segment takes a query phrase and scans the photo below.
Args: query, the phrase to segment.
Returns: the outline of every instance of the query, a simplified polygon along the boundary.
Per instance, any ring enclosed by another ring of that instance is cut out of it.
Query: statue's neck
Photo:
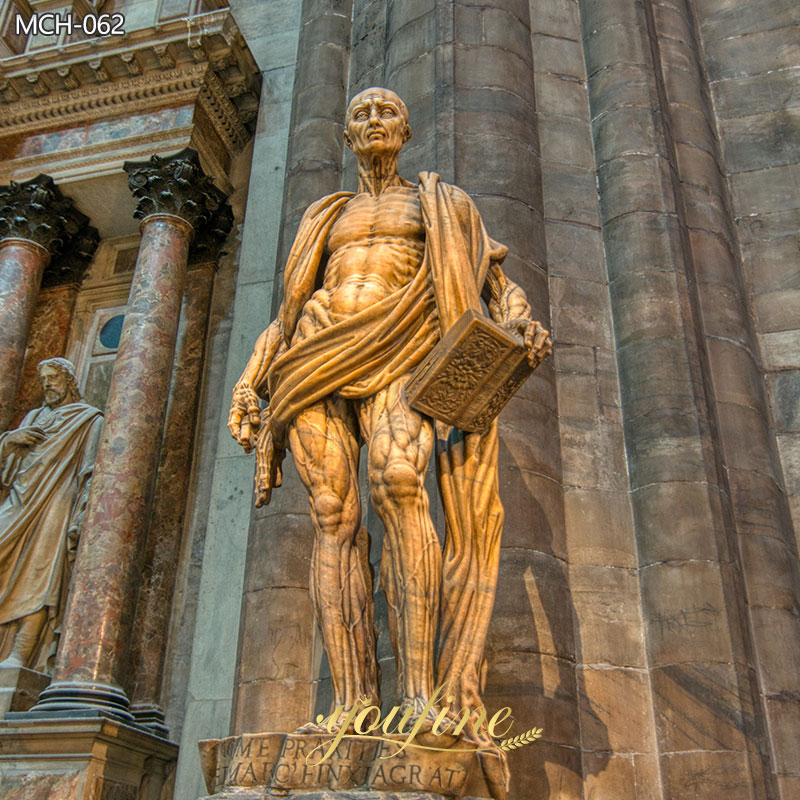
[[[404,185],[398,171],[398,153],[376,157],[368,159],[358,159],[358,176],[359,180],[358,189],[359,193],[365,192],[377,197],[387,187]]]

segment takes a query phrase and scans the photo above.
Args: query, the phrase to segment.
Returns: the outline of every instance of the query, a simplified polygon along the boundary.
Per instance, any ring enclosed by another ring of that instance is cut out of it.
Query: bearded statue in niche
[[[44,396],[44,405],[29,412],[17,429],[0,434],[0,659],[0,668],[28,668],[48,673],[54,657],[82,520],[84,515],[95,454],[102,425],[102,412],[82,401],[72,362],[62,358],[51,358],[38,363],[38,373]]]

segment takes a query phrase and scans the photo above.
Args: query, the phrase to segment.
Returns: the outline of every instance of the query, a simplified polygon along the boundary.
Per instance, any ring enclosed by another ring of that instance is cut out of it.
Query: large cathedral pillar
[[[671,122],[668,132],[680,185],[681,216],[688,240],[689,281],[696,287],[697,317],[702,320],[707,379],[713,390],[712,416],[719,438],[719,458],[725,460],[724,487],[730,506],[734,532],[732,558],[742,571],[744,592],[736,609],[741,618],[746,665],[739,666],[739,681],[756,693],[754,723],[743,727],[749,742],[749,760],[754,783],[762,781],[760,770],[772,771],[781,798],[794,797],[799,782],[795,743],[800,739],[800,714],[791,695],[800,692],[800,676],[796,667],[800,654],[800,621],[796,612],[800,598],[800,570],[776,441],[770,426],[770,414],[753,322],[746,303],[746,291],[732,221],[732,212],[706,79],[698,54],[702,52],[690,3],[685,0],[671,0],[653,6],[654,44]]]
[[[96,232],[88,226],[88,219],[74,208],[72,199],[63,197],[50,176],[40,175],[28,181],[0,187],[0,317],[3,323],[0,329],[0,430],[5,430],[11,421],[27,343],[43,273],[52,259],[64,253],[78,236],[90,230],[94,235],[93,242],[96,247]]]
[[[41,696],[36,711],[105,709],[123,718],[131,718],[125,687],[136,593],[168,397],[189,248],[195,233],[212,224],[225,199],[202,170],[196,152],[186,149],[174,156],[124,164],[132,191],[139,201],[135,215],[141,219],[142,238],[109,394],[102,439],[99,446],[85,523],[52,684]]]
[[[239,634],[240,648],[231,725],[232,732],[293,729],[312,719],[317,691],[316,671],[319,651],[309,590],[309,564],[314,538],[307,493],[296,474],[290,458],[285,459],[283,486],[275,492],[269,505],[254,511],[249,529],[244,594]],[[350,43],[350,0],[304,0],[302,7],[285,180],[281,231],[274,282],[272,318],[282,298],[283,268],[303,212],[318,197],[341,189],[342,131],[347,99],[346,91]]]
[[[525,290],[535,318],[549,328],[550,322],[540,145],[536,122],[529,4],[499,0],[474,5],[439,0],[416,3],[386,4],[385,51],[373,50],[383,61],[383,84],[398,93],[408,105],[412,135],[401,156],[401,172],[412,181],[420,170],[434,170],[469,193],[478,207],[489,235],[510,248],[502,269]],[[516,734],[540,725],[545,730],[534,751],[510,753],[511,797],[531,796],[531,785],[543,796],[559,787],[565,798],[578,795],[581,779],[574,615],[569,593],[561,462],[554,365],[550,359],[541,365],[499,416],[498,481],[505,514],[495,606],[486,641],[486,687],[482,695],[490,712],[508,705],[514,710]],[[467,793],[486,796],[485,787],[473,784]],[[362,24],[369,26],[382,17],[373,10]],[[369,65],[359,57],[358,66],[370,75]],[[359,31],[353,41],[363,42],[366,31]],[[368,4],[357,3],[357,19]]]
[[[764,711],[751,667],[753,643],[745,606],[750,577],[742,578],[730,473],[744,464],[767,466],[758,424],[729,425],[749,417],[745,406],[757,396],[757,377],[749,368],[747,322],[735,297],[739,283],[721,222],[724,201],[714,157],[715,141],[704,115],[701,70],[692,49],[687,10],[650,2],[606,4],[585,1],[581,9],[605,247],[622,392],[622,407],[637,543],[647,654],[664,797],[678,796],[688,784],[699,787],[698,797],[712,797],[718,788],[707,776],[720,774],[746,798],[774,797],[774,783],[763,773]]]

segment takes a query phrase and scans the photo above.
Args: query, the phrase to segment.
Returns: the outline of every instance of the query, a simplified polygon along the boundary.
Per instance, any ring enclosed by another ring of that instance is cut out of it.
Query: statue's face
[[[60,405],[67,397],[69,389],[69,376],[64,370],[48,365],[46,365],[39,370],[39,376],[44,395],[46,405],[53,407]]]
[[[354,96],[348,109],[348,120],[345,135],[345,141],[358,158],[400,153],[403,143],[409,139],[411,134],[410,127],[398,101],[397,95],[386,89],[371,89]]]

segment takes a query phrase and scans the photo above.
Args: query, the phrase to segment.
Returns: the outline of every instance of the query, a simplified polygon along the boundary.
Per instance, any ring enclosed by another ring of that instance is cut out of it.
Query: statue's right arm
[[[281,343],[281,333],[278,321],[280,312],[278,318],[265,329],[257,340],[252,354],[242,374],[234,387],[228,422],[228,427],[234,439],[249,453],[254,446],[260,423],[260,397],[267,399],[267,375],[269,368],[277,353]]]

